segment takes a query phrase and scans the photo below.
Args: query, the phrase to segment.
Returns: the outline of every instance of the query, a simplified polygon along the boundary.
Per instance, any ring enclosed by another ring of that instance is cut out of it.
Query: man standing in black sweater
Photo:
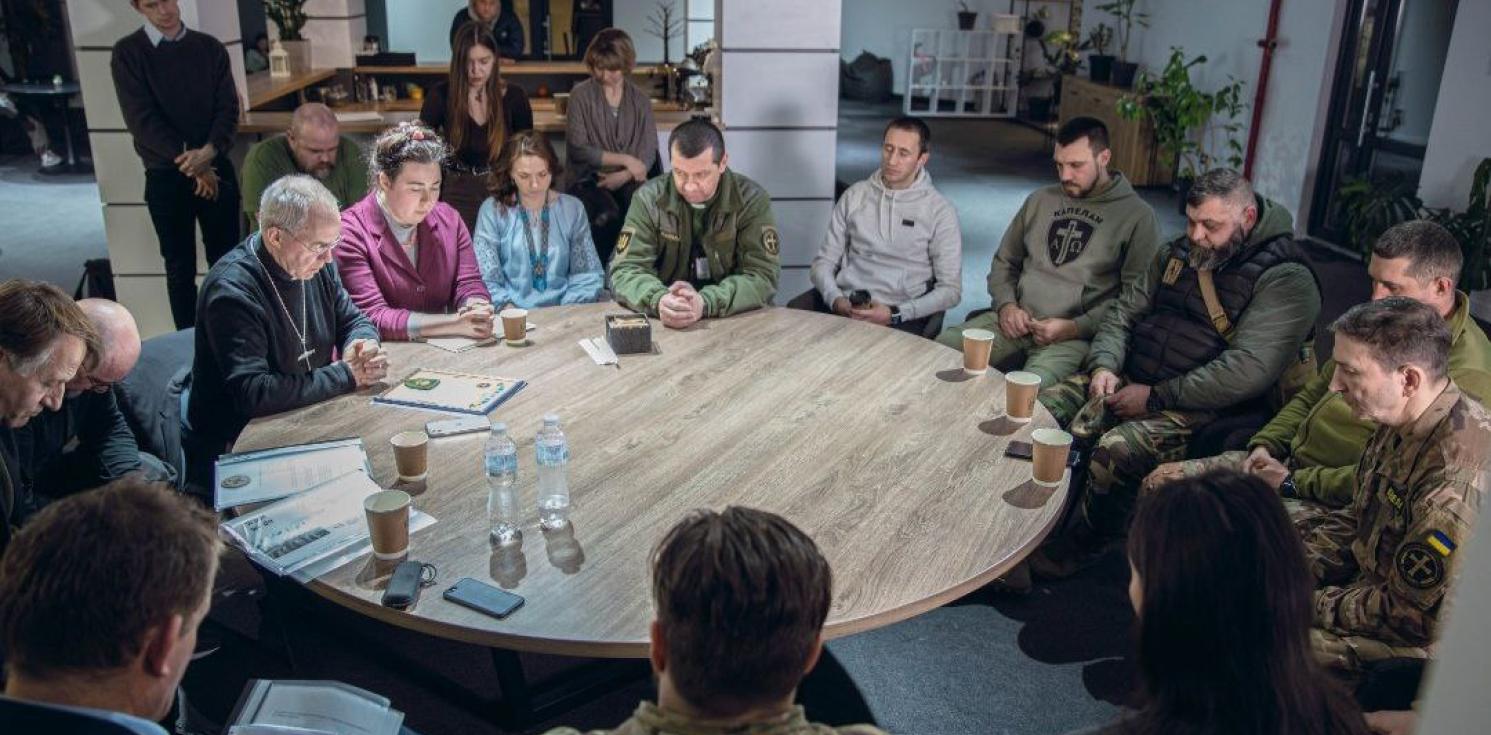
[[[121,111],[146,170],[145,198],[165,263],[168,294],[176,328],[194,327],[196,296],[196,227],[199,223],[209,265],[231,249],[240,237],[238,181],[228,156],[236,130],[239,102],[225,46],[211,35],[187,29],[181,21],[177,0],[131,0],[131,6],[147,20],[142,29],[123,37],[113,48],[111,68]]]

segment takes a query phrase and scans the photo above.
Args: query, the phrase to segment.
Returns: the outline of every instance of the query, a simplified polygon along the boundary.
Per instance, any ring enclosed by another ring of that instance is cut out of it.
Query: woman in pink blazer
[[[342,212],[342,240],[334,252],[341,278],[350,297],[377,327],[384,340],[410,340],[438,336],[491,337],[493,330],[493,309],[474,256],[469,231],[456,210],[440,201],[441,164],[448,152],[443,140],[421,123],[403,123],[382,133],[375,141],[368,170],[373,184],[368,195]]]

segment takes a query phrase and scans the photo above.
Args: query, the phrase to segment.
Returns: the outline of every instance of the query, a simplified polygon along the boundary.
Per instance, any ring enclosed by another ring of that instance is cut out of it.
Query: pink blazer
[[[418,263],[411,263],[404,249],[395,240],[377,202],[375,191],[341,212],[342,242],[333,252],[344,285],[354,303],[368,316],[385,339],[406,340],[410,312],[449,313],[473,297],[490,300],[474,256],[470,233],[455,208],[440,202],[416,229]]]

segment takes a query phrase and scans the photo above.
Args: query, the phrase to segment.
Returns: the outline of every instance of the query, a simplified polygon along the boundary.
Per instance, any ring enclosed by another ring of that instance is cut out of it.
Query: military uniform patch
[[[764,227],[762,235],[762,243],[765,250],[770,254],[774,256],[778,255],[779,251],[779,236],[775,227]]]
[[[1410,542],[1402,546],[1397,553],[1394,561],[1395,567],[1406,583],[1413,588],[1423,590],[1435,587],[1443,581],[1445,572],[1443,558],[1426,544],[1419,542]]]
[[[1163,274],[1163,282],[1168,285],[1175,284],[1185,265],[1183,261],[1177,258],[1171,257]]]
[[[615,253],[618,255],[624,254],[629,246],[631,240],[634,233],[631,228],[625,228],[621,231],[616,244]]]

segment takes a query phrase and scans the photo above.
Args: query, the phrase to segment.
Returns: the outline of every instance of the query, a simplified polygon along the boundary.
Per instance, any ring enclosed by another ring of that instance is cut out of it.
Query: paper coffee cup
[[[509,308],[501,311],[499,315],[502,321],[504,339],[510,345],[521,345],[525,343],[527,330],[526,319],[528,313],[526,309],[516,308]]]
[[[964,370],[970,374],[981,375],[987,371],[993,342],[995,335],[992,331],[980,329],[968,329],[963,332],[963,344]]]
[[[1005,374],[1006,406],[1006,418],[1015,423],[1028,423],[1032,418],[1037,397],[1041,384],[1041,378],[1033,373],[1022,371],[1015,371]]]
[[[364,502],[371,544],[375,558],[382,560],[398,559],[407,555],[409,547],[409,523],[412,498],[408,493],[400,490],[386,490],[368,496]]]
[[[1065,476],[1067,462],[1073,438],[1071,434],[1059,429],[1048,428],[1034,430],[1031,435],[1033,451],[1032,472],[1033,479],[1036,484],[1049,487],[1059,486]]]
[[[427,474],[428,435],[422,430],[399,432],[390,439],[390,443],[393,448],[398,476],[401,480],[418,481],[425,479]]]

